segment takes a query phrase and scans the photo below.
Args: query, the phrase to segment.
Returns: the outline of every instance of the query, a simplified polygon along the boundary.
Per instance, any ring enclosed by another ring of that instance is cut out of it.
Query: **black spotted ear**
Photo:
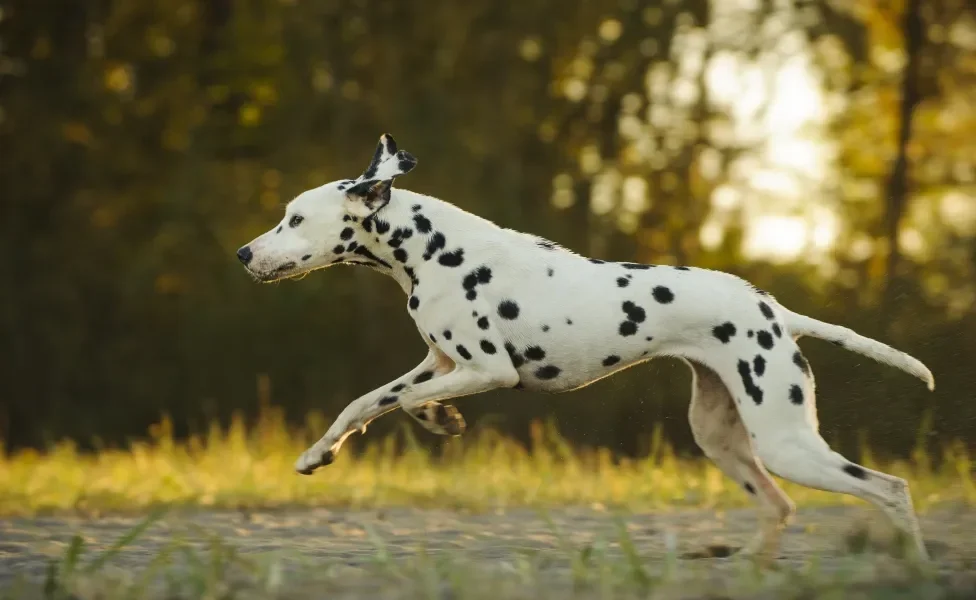
[[[399,150],[393,137],[388,134],[383,134],[380,139],[371,162],[364,172],[351,187],[345,190],[347,197],[366,208],[370,213],[380,209],[390,200],[392,184],[396,177],[408,173],[418,164],[416,158],[404,151]]]
[[[358,181],[377,180],[386,180],[408,173],[417,165],[417,159],[407,152],[398,150],[397,144],[392,136],[384,133],[380,138],[371,162]]]

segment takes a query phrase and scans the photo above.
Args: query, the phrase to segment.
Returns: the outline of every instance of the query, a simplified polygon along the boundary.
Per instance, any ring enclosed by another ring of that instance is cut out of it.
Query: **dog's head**
[[[370,255],[357,238],[361,228],[356,225],[380,209],[390,200],[392,183],[397,176],[407,173],[416,166],[416,158],[404,151],[398,151],[395,140],[385,133],[380,139],[371,162],[362,175],[354,180],[339,180],[304,192],[289,203],[282,222],[237,251],[237,256],[251,274],[261,281],[271,281],[292,277],[357,256]]]

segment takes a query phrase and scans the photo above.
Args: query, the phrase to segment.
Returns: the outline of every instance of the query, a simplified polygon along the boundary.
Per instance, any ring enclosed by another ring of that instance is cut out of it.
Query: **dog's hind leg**
[[[928,557],[907,483],[904,479],[857,465],[830,449],[827,443],[815,431],[787,431],[756,433],[759,442],[758,453],[771,471],[784,478],[807,487],[852,495],[868,501],[881,509],[896,529],[903,535],[918,559],[924,560]]]
[[[693,361],[686,361],[692,369],[693,379],[691,404],[689,410],[689,419],[694,438],[705,454],[722,472],[742,486],[760,505],[760,529],[757,534],[739,553],[749,555],[755,555],[759,558],[769,560],[774,558],[779,546],[781,531],[795,512],[794,504],[770,476],[753,452],[749,434],[742,422],[729,391],[717,374],[708,367]]]

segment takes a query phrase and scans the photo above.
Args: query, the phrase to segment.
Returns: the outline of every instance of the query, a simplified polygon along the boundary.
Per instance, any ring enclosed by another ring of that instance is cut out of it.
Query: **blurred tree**
[[[552,2],[344,0],[98,0],[8,0],[0,10],[0,245],[0,278],[0,436],[11,446],[42,444],[52,436],[123,441],[169,411],[183,433],[239,409],[256,414],[260,387],[296,421],[315,408],[333,414],[353,398],[415,364],[424,351],[394,283],[368,272],[342,268],[295,285],[256,286],[238,268],[233,250],[280,219],[283,204],[304,188],[360,173],[380,132],[391,131],[422,163],[401,185],[437,195],[507,226],[539,233],[579,251],[611,259],[686,263],[738,272],[799,310],[858,327],[939,365],[939,426],[944,435],[976,439],[965,423],[976,416],[962,363],[974,350],[974,182],[973,13],[963,0],[917,0],[925,34],[918,42],[918,94],[910,136],[897,137],[904,66],[903,6],[876,0],[748,3],[660,0],[565,0],[554,15]],[[684,416],[688,379],[682,366],[662,361],[559,399],[559,420],[575,441],[637,451],[655,419],[683,449],[692,447]],[[902,451],[926,402],[923,390],[904,392],[901,376],[813,347],[825,400],[824,429],[864,427],[886,437],[888,451]],[[751,256],[746,247],[758,215],[784,209],[802,215],[821,209],[840,214],[833,252],[785,264]],[[464,404],[470,421],[489,412],[505,413],[504,429],[523,436],[528,420],[551,411],[550,401],[513,402],[514,392],[497,392]],[[783,145],[784,107],[819,104],[825,117],[789,133],[808,136],[802,144]],[[889,335],[874,313],[888,271],[901,276]],[[906,192],[896,208],[881,191],[902,147]],[[815,146],[827,167],[805,171],[787,159]],[[780,97],[796,70],[813,72],[815,88]],[[757,184],[758,174],[776,182],[789,175],[798,192]],[[878,250],[895,229],[903,258]],[[884,420],[876,416],[879,401],[890,407]]]

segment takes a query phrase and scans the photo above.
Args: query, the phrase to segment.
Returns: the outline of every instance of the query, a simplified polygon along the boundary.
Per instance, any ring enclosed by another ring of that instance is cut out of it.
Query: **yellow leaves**
[[[67,141],[88,147],[91,147],[93,139],[92,133],[86,124],[78,122],[68,122],[62,125],[62,135]]]
[[[528,62],[534,62],[542,55],[542,47],[541,43],[537,37],[533,36],[522,40],[519,45],[519,52],[521,57]]]
[[[611,18],[609,19],[605,19],[600,25],[598,31],[599,38],[607,43],[612,43],[618,40],[622,34],[622,23],[616,19]]]
[[[241,106],[238,112],[238,120],[240,124],[246,127],[252,127],[257,125],[261,122],[262,112],[262,108],[253,103],[246,103]]]
[[[185,291],[185,282],[180,275],[169,273],[165,273],[157,276],[154,283],[154,288],[157,294],[167,295],[179,293]]]
[[[50,38],[45,35],[43,35],[36,39],[31,50],[31,57],[38,60],[42,60],[50,57],[52,49]]]
[[[109,90],[118,93],[124,93],[131,90],[133,83],[133,74],[131,66],[126,64],[119,64],[107,68],[104,74],[104,85]]]

